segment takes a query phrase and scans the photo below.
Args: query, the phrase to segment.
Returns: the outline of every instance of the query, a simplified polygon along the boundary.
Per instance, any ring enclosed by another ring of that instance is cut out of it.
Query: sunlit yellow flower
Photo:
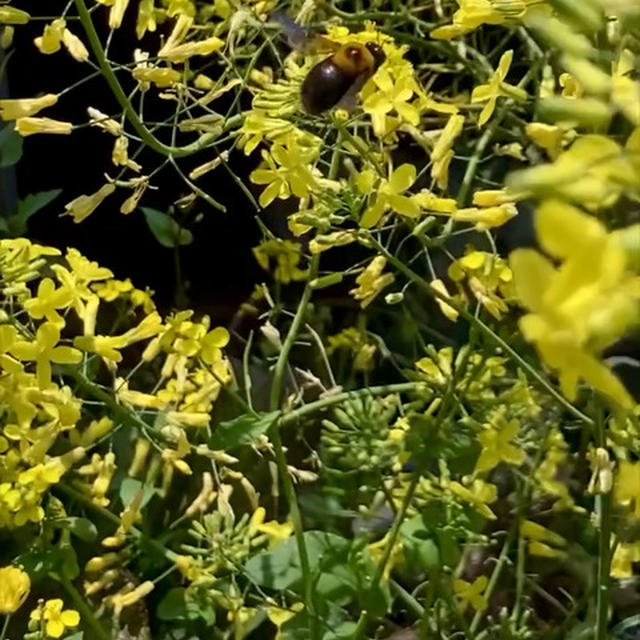
[[[483,593],[487,587],[488,579],[486,576],[480,576],[471,583],[459,578],[453,579],[453,588],[454,592],[461,602],[461,609],[463,613],[469,604],[477,611],[484,611],[488,604],[488,599]]]
[[[71,609],[63,610],[63,601],[60,599],[52,599],[38,605],[36,609],[31,612],[30,616],[31,620],[44,622],[44,629],[48,637],[55,638],[60,638],[64,633],[67,628],[77,626],[80,622],[80,617],[77,611]]]
[[[442,311],[443,315],[453,322],[457,320],[459,314],[457,310],[439,298],[435,298],[436,302]],[[433,279],[430,284],[435,290],[447,297],[451,297],[451,294],[448,292],[444,283],[441,279]]]
[[[475,472],[489,471],[502,462],[518,466],[525,460],[524,452],[518,447],[510,443],[518,434],[520,424],[518,420],[507,421],[501,418],[495,426],[491,425],[477,435],[482,448],[480,455],[476,463]]]
[[[517,209],[515,205],[511,203],[507,203],[496,206],[481,208],[474,207],[459,209],[450,215],[454,220],[462,222],[472,222],[477,230],[482,231],[500,226],[504,224],[517,215]]]
[[[401,566],[405,561],[402,541],[399,536],[395,541],[392,548],[391,553],[385,566],[383,572],[383,579],[388,581],[392,570],[397,566]],[[379,540],[368,545],[368,549],[371,556],[376,563],[382,562],[389,541],[389,532],[384,537]]]
[[[421,115],[415,105],[410,103],[415,93],[415,79],[410,74],[403,74],[398,77],[394,78],[385,67],[381,67],[371,79],[378,89],[363,101],[363,110],[371,116],[374,133],[380,138],[387,133],[387,115],[393,112],[397,113],[401,119],[414,126],[418,124]]]
[[[101,187],[98,191],[92,194],[79,196],[65,205],[65,213],[72,216],[75,223],[80,223],[85,219],[111,194],[115,191],[115,185],[108,183]]]
[[[66,135],[71,134],[73,127],[72,123],[47,118],[29,117],[21,117],[16,120],[15,130],[24,137],[31,135],[42,133],[49,134],[61,134]]]
[[[9,5],[0,5],[0,24],[25,24],[30,20],[30,15],[26,12]]]
[[[115,456],[114,452],[109,452],[103,457],[96,453],[92,455],[91,462],[76,469],[80,475],[87,476],[96,476],[91,487],[92,500],[96,504],[103,507],[107,506],[111,502],[106,496],[112,479],[116,469]]]
[[[386,211],[390,210],[401,215],[414,218],[420,214],[420,208],[413,196],[402,195],[414,184],[416,177],[416,167],[411,164],[403,164],[395,169],[388,179],[382,179],[376,190],[376,196],[374,201],[364,212],[360,221],[360,225],[365,228],[371,228],[378,223]],[[364,171],[361,176],[365,175]]]
[[[289,198],[292,194],[299,198],[307,197],[311,191],[317,187],[317,182],[312,171],[311,166],[318,156],[318,149],[315,145],[304,147],[295,135],[290,134],[282,142],[278,141],[273,144],[269,153],[263,150],[262,157],[266,165],[253,171],[250,175],[250,179],[254,184],[268,185],[261,194],[259,200],[261,206],[266,207],[276,198],[285,199]]]
[[[561,389],[567,398],[574,400],[577,393],[577,383],[581,378],[624,407],[633,407],[633,401],[618,378],[594,355],[621,334],[637,317],[637,301],[640,297],[640,278],[627,273],[627,256],[614,234],[609,234],[599,221],[569,205],[556,201],[547,201],[538,210],[536,220],[537,233],[543,248],[548,254],[563,261],[559,268],[535,250],[520,249],[512,253],[510,260],[513,269],[518,297],[531,312],[520,320],[520,327],[526,339],[535,343],[543,359],[558,372]]]
[[[49,278],[43,278],[38,286],[37,295],[30,299],[25,301],[24,307],[31,317],[38,319],[46,318],[50,322],[60,327],[64,326],[64,319],[58,314],[57,309],[66,308],[69,306],[73,298],[73,292],[64,286],[62,286],[56,289],[54,282]]]
[[[394,281],[394,275],[389,273],[383,274],[386,264],[386,259],[381,256],[376,256],[355,280],[358,286],[349,292],[357,300],[359,300],[362,308],[366,308],[382,290]]]
[[[495,109],[497,100],[501,96],[510,97],[519,100],[526,100],[528,94],[524,90],[504,82],[506,76],[510,68],[513,57],[513,50],[508,50],[501,57],[498,67],[487,84],[481,85],[474,88],[471,98],[471,103],[484,102],[488,103],[484,106],[478,120],[478,125],[482,126],[489,120]]]
[[[11,120],[15,120],[19,118],[32,116],[47,107],[56,104],[57,100],[57,95],[53,94],[46,94],[38,98],[22,99],[8,99],[0,100],[0,119],[6,121]]]
[[[271,521],[256,525],[255,529],[259,532],[267,535],[270,547],[274,546],[280,542],[287,539],[292,535],[294,530],[291,522],[278,523],[277,521]]]
[[[31,585],[29,575],[20,568],[12,566],[0,568],[0,615],[6,615],[14,613],[25,601],[29,593]]]
[[[55,324],[48,321],[39,326],[35,339],[31,342],[26,340],[17,341],[11,348],[10,353],[22,361],[35,361],[38,383],[41,389],[47,389],[51,384],[51,363],[64,364],[75,364],[81,361],[82,353],[76,349],[66,346],[56,346],[60,338],[60,328]]]
[[[631,77],[637,66],[634,55],[630,50],[626,49],[620,53],[619,59],[613,64],[612,87],[611,98],[613,103],[618,107],[627,118],[631,122],[636,126],[640,126],[640,85],[637,80]]]
[[[454,14],[452,18],[452,24],[442,26],[435,29],[430,32],[431,37],[437,39],[451,39],[472,31],[482,24],[504,24],[505,18],[500,12],[493,8],[490,0],[458,0],[459,9]]]
[[[173,62],[180,63],[193,56],[200,55],[209,55],[223,48],[226,43],[219,38],[213,36],[200,41],[184,43],[170,48],[163,47],[159,56]]]

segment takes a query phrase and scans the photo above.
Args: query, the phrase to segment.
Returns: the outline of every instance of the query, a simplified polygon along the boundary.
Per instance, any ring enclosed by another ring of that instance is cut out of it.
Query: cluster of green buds
[[[249,556],[252,550],[267,542],[268,536],[260,531],[264,517],[264,510],[260,508],[251,516],[246,513],[236,522],[233,512],[230,507],[206,515],[201,521],[193,520],[188,534],[196,541],[196,545],[186,544],[182,545],[183,552],[189,554],[191,562],[186,575],[196,586],[212,585],[222,575],[236,570]]]
[[[368,396],[363,398],[356,398],[347,402],[333,411],[332,420],[326,419],[322,421],[323,430],[321,436],[322,446],[320,456],[326,471],[330,473],[353,474],[358,476],[374,471],[378,473],[392,468],[400,452],[399,445],[395,444],[391,436],[392,429],[390,425],[397,411],[397,396],[388,396],[384,398],[375,398]]]

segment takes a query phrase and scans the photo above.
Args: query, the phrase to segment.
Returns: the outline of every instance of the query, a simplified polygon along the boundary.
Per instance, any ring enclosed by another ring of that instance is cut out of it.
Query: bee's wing
[[[306,53],[315,53],[334,52],[341,46],[321,35],[311,33],[308,29],[293,20],[282,11],[275,11],[272,15],[273,19],[281,24],[286,34],[289,45],[294,49]]]
[[[353,111],[356,108],[358,99],[358,94],[372,75],[370,72],[363,72],[357,77],[349,88],[336,105],[336,108],[344,109],[349,112]]]

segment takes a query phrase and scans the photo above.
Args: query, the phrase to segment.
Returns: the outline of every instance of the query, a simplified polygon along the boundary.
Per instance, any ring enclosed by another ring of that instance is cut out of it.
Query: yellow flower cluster
[[[0,241],[0,283],[3,306],[0,328],[0,398],[4,415],[0,437],[0,527],[15,527],[42,520],[45,514],[41,503],[43,495],[85,456],[85,451],[111,430],[114,424],[107,415],[81,430],[83,418],[82,399],[66,380],[83,380],[81,372],[74,366],[83,361],[87,364],[99,356],[113,379],[112,395],[131,409],[153,408],[174,431],[166,443],[166,467],[173,468],[190,449],[183,429],[208,424],[210,411],[222,385],[229,379],[229,369],[221,351],[229,337],[223,328],[210,329],[207,317],[196,323],[189,320],[190,311],[162,320],[147,293],[113,279],[113,274],[71,249],[55,263],[47,263],[50,257],[60,256],[60,251],[21,239]],[[146,341],[141,363],[161,362],[162,383],[152,395],[128,389],[134,379],[118,377],[123,350]],[[91,481],[86,490],[98,505],[108,505],[107,494],[116,463],[114,453],[93,453],[90,463],[76,469],[79,475]],[[119,335],[100,335],[102,314],[114,300],[126,303],[131,314],[143,314],[137,325]],[[182,439],[186,444],[186,451],[176,458],[175,442]],[[42,276],[46,266],[53,277]],[[55,444],[58,455],[49,453]],[[96,386],[85,380],[85,388]]]

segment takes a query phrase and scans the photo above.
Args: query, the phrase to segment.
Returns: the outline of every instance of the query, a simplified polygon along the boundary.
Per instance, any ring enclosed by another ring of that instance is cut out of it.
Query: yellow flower
[[[70,54],[77,62],[86,62],[89,58],[89,53],[83,42],[74,34],[72,32],[65,28],[63,34],[63,43]]]
[[[128,157],[128,149],[129,139],[124,136],[118,136],[115,141],[112,153],[112,161],[115,166],[125,166],[136,172],[141,170],[141,165]]]
[[[25,601],[29,593],[31,585],[29,575],[20,568],[12,566],[0,568],[0,614],[5,615],[14,613]]]
[[[471,583],[459,578],[453,579],[453,587],[454,593],[461,599],[461,609],[463,613],[469,604],[477,611],[484,611],[488,604],[487,598],[483,593],[487,586],[489,579],[485,576],[480,576]]]
[[[133,589],[125,592],[119,592],[110,597],[110,603],[114,610],[115,615],[117,615],[125,608],[131,606],[139,601],[154,590],[155,584],[151,581],[145,581]]]
[[[640,463],[634,463],[623,460],[620,462],[618,471],[616,474],[614,490],[614,498],[617,503],[631,507],[635,518],[640,519]]]
[[[117,29],[121,26],[124,15],[129,3],[129,0],[113,0],[110,11],[109,16],[109,29]]]
[[[289,240],[283,240],[276,238],[272,238],[263,242],[253,249],[253,253],[259,265],[268,272],[272,269],[272,261],[276,261],[273,267],[273,276],[275,280],[287,284],[292,281],[305,279],[308,271],[300,269],[299,264],[302,257],[302,250],[300,244]]]
[[[523,520],[520,525],[520,536],[528,540],[528,549],[531,554],[544,557],[563,559],[567,555],[563,548],[567,546],[567,541],[561,536],[539,524],[529,520]]]
[[[89,195],[82,195],[77,197],[65,205],[65,214],[71,215],[76,223],[80,223],[85,219],[110,195],[115,191],[116,187],[112,183],[107,183],[94,193]]]
[[[73,128],[72,123],[47,118],[27,117],[21,117],[16,120],[15,130],[24,137],[31,135],[42,133],[49,134],[58,134],[67,135],[71,133]]]
[[[453,322],[457,320],[459,314],[457,310],[439,298],[435,298],[436,302],[442,311],[443,315]],[[446,296],[451,298],[451,294],[448,292],[444,283],[441,279],[436,279],[430,282],[433,289]]]
[[[265,165],[253,171],[250,175],[250,179],[254,184],[268,185],[261,194],[259,200],[261,206],[266,207],[276,198],[288,199],[292,194],[299,198],[307,197],[311,191],[317,187],[317,182],[312,172],[311,165],[316,159],[318,155],[318,149],[315,144],[304,147],[294,134],[290,134],[282,141],[275,142],[271,148],[270,153],[264,150],[261,152]]]
[[[182,63],[187,59],[196,55],[209,55],[223,48],[226,42],[217,37],[213,36],[200,41],[184,43],[168,48],[165,45],[159,53],[159,57],[164,58],[172,62]]]
[[[507,184],[513,191],[539,195],[545,198],[558,197],[594,209],[600,207],[613,205],[625,192],[636,192],[640,185],[640,177],[631,157],[621,146],[609,137],[594,134],[580,137],[552,163],[543,164],[527,169],[514,172],[509,176]]]
[[[432,151],[431,156],[432,163],[431,172],[432,178],[436,179],[438,185],[441,189],[446,190],[448,183],[448,172],[449,166],[454,154],[452,147],[455,140],[462,131],[465,119],[462,115],[453,114],[448,120]]]
[[[41,53],[46,54],[51,54],[60,50],[65,28],[66,28],[66,21],[62,18],[58,18],[49,25],[46,25],[42,36],[35,38],[34,43]]]
[[[557,268],[545,257],[532,249],[520,249],[512,253],[510,260],[513,270],[518,298],[531,312],[520,319],[520,327],[526,339],[535,343],[542,358],[552,367],[558,370],[561,390],[568,399],[575,400],[578,383],[581,378],[625,408],[632,408],[634,403],[622,384],[606,365],[598,360],[595,354],[622,334],[637,319],[637,301],[640,297],[640,278],[628,273],[627,256],[616,235],[608,233],[599,221],[571,206],[557,201],[547,201],[538,210],[536,220],[537,233],[543,249],[551,256],[563,261]]]
[[[495,485],[483,481],[479,479],[474,479],[470,489],[455,481],[451,481],[446,484],[447,488],[455,495],[472,506],[487,519],[495,520],[496,516],[487,505],[495,501],[497,497],[497,489]]]
[[[478,440],[482,446],[482,450],[475,467],[475,472],[489,471],[502,462],[518,466],[524,461],[525,456],[523,451],[516,446],[512,445],[511,441],[517,436],[520,425],[518,420],[512,420],[508,421],[499,417],[497,426],[490,426],[483,431],[478,436]]]
[[[222,358],[222,349],[228,344],[230,337],[229,332],[223,327],[217,327],[205,335],[201,341],[201,358],[210,366]]]
[[[559,78],[559,85],[563,88],[562,95],[564,98],[575,99],[581,98],[584,93],[584,89],[579,81],[569,73],[562,73]]]
[[[267,612],[267,616],[272,623],[277,627],[278,631],[274,640],[283,640],[284,636],[281,631],[281,627],[298,613],[304,609],[304,604],[301,602],[297,602],[288,608],[273,606],[268,607]]]
[[[280,542],[289,538],[294,533],[293,524],[289,521],[283,523],[279,523],[276,521],[271,521],[256,525],[255,529],[259,532],[267,535],[269,542],[269,546],[272,547]]]
[[[404,121],[415,127],[419,122],[420,114],[415,105],[409,103],[415,93],[416,82],[412,75],[405,73],[394,79],[384,66],[377,71],[372,80],[377,90],[366,98],[363,103],[363,110],[371,116],[373,129],[376,136],[381,137],[388,133],[387,120],[387,115],[394,111]]]
[[[630,50],[626,49],[621,52],[619,57],[613,66],[612,85],[611,100],[627,118],[631,122],[636,126],[640,125],[640,84],[630,76],[634,71],[636,67],[635,56]]]
[[[180,81],[181,77],[181,73],[174,69],[167,67],[148,67],[138,66],[132,70],[133,77],[138,81],[142,83],[152,83],[161,88],[169,87],[174,84]]]
[[[30,14],[9,5],[2,5],[0,8],[0,24],[26,24],[30,18]]]
[[[155,32],[156,28],[156,24],[154,0],[140,0],[138,8],[138,15],[136,25],[136,34],[138,39],[141,39],[147,31],[151,32]]]
[[[478,126],[482,126],[489,120],[495,109],[498,96],[506,96],[520,100],[526,100],[528,94],[522,89],[505,83],[504,80],[510,68],[513,57],[513,50],[508,50],[502,55],[497,69],[493,74],[488,83],[474,88],[471,98],[471,103],[484,102],[488,103],[484,106],[478,120]]]
[[[376,197],[373,203],[366,209],[360,221],[360,227],[371,228],[378,223],[386,211],[390,209],[398,214],[412,218],[417,217],[420,212],[420,208],[413,196],[401,195],[412,186],[416,178],[416,167],[411,164],[403,164],[392,172],[388,180],[382,179],[376,190]],[[364,171],[361,176],[366,177]]]
[[[403,544],[401,539],[397,538],[393,545],[390,556],[384,568],[383,575],[383,579],[388,581],[392,570],[396,567],[404,563],[404,557]],[[371,556],[376,563],[381,562],[389,542],[389,532],[384,537],[377,541],[368,545],[368,549]]]
[[[53,94],[46,94],[38,98],[22,99],[10,99],[0,100],[0,119],[6,121],[11,120],[15,120],[19,118],[32,116],[47,107],[56,104],[57,100],[57,95]]]
[[[614,554],[611,561],[610,572],[611,577],[621,579],[634,577],[634,564],[640,562],[640,542],[627,543],[619,541],[615,548]]]
[[[10,348],[10,353],[19,359],[25,361],[36,361],[36,370],[38,385],[43,391],[51,386],[51,363],[64,364],[75,364],[81,361],[82,353],[75,348],[64,346],[56,346],[60,338],[60,328],[55,324],[48,321],[39,326],[34,342],[24,340],[18,341]]]
[[[73,292],[64,285],[56,289],[55,284],[50,278],[43,278],[38,286],[37,295],[24,302],[24,307],[31,317],[38,320],[44,318],[57,326],[62,327],[65,323],[62,317],[58,313],[56,309],[67,308],[73,299]]]
[[[36,609],[31,612],[31,620],[38,621],[44,621],[44,628],[47,635],[52,638],[60,638],[68,627],[72,627],[77,626],[80,622],[80,617],[77,611],[71,609],[63,610],[63,601],[60,599],[52,599],[38,605]]]
[[[452,18],[452,24],[442,26],[435,29],[430,32],[431,37],[437,39],[444,39],[448,40],[465,34],[475,29],[482,24],[501,24],[505,22],[505,16],[495,9],[489,0],[458,0],[459,9],[454,14]]]
[[[351,290],[350,293],[355,299],[360,301],[360,304],[363,309],[367,307],[384,288],[393,282],[395,278],[393,274],[383,274],[386,264],[386,259],[381,256],[376,256],[356,279],[358,287]]]
[[[454,220],[462,222],[473,222],[477,231],[483,231],[500,226],[506,223],[518,213],[516,206],[510,202],[496,206],[483,208],[470,207],[472,208],[457,209],[451,216]]]

